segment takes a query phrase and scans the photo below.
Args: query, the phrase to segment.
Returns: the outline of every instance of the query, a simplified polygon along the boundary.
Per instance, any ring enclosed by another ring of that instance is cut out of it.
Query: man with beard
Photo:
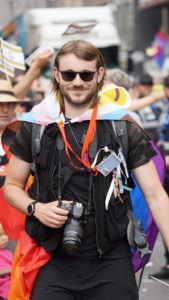
[[[157,155],[148,139],[139,127],[130,122],[126,122],[129,144],[128,156],[125,163],[124,157],[119,148],[119,141],[113,130],[111,122],[107,119],[102,120],[102,107],[98,106],[100,99],[98,95],[102,87],[105,76],[104,60],[100,52],[91,44],[82,40],[68,42],[62,46],[57,53],[54,63],[53,91],[56,97],[53,104],[49,107],[49,99],[39,105],[39,110],[33,109],[32,114],[37,112],[37,117],[41,117],[48,123],[47,115],[49,111],[56,121],[46,126],[40,141],[41,145],[35,155],[32,146],[32,139],[33,125],[29,122],[23,122],[10,147],[12,153],[5,185],[6,200],[17,209],[27,215],[25,226],[26,233],[32,238],[34,243],[46,250],[51,255],[49,260],[39,271],[30,298],[32,300],[56,300],[88,300],[108,300],[112,299],[117,300],[138,300],[138,292],[131,259],[132,255],[127,237],[127,230],[128,220],[127,211],[131,206],[129,189],[133,184],[128,172],[132,172],[145,197],[157,224],[169,249],[169,203],[167,195],[162,187],[151,157]],[[27,195],[24,190],[31,168],[32,161],[35,164],[34,173],[35,179]],[[107,113],[112,113],[110,104],[107,108]],[[46,111],[42,112],[42,105],[46,105]],[[114,90],[118,99],[118,88]],[[77,120],[81,115],[81,123]],[[91,118],[85,118],[88,113]]]

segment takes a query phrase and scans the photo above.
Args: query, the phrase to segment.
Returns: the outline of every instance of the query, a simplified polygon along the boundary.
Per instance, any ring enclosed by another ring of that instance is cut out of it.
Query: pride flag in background
[[[168,38],[166,34],[161,29],[160,32],[159,30],[155,36],[154,43],[153,41],[153,46],[146,49],[146,52],[147,56],[153,57],[155,60],[158,66],[158,67],[162,68],[166,57],[166,51],[168,43]]]
[[[15,69],[25,70],[25,64],[24,55],[21,47],[19,46],[13,45],[5,41],[1,38],[0,37],[1,60],[5,69],[5,73],[7,69],[10,76],[14,75],[13,74],[12,72],[10,75],[10,71],[11,72]],[[1,71],[3,72],[3,67]]]

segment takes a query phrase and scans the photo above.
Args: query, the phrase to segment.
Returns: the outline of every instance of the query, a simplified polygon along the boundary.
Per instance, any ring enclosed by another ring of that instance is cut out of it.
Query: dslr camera
[[[79,202],[75,202],[74,204],[66,204],[62,203],[60,207],[62,209],[64,209],[70,211],[69,218],[68,216],[68,221],[66,222],[63,234],[63,240],[62,242],[64,250],[68,253],[71,254],[77,251],[79,248],[82,242],[81,240],[83,235],[83,226],[86,222],[84,217],[85,215],[85,208],[83,204]]]

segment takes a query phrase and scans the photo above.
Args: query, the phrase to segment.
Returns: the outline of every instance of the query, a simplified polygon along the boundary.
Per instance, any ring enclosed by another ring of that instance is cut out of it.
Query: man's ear
[[[59,82],[59,73],[57,67],[54,67],[53,70],[54,76],[57,82]]]
[[[98,70],[98,83],[103,79],[105,71],[104,67],[100,67]]]

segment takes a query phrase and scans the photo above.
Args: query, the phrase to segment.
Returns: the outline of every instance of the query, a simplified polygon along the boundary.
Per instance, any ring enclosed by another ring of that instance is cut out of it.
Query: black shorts
[[[136,283],[131,257],[108,260],[89,260],[85,261],[72,259],[67,257],[59,257],[51,259],[40,271],[35,282],[35,283],[30,300],[103,300],[138,300],[138,289]]]

